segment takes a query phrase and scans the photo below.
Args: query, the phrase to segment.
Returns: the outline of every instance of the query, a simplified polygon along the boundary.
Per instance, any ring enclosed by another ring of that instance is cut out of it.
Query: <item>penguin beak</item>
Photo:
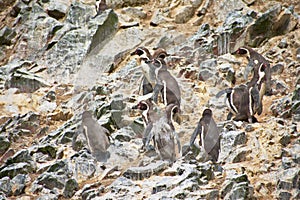
[[[132,106],[132,109],[138,109],[139,107],[138,103],[137,105]]]

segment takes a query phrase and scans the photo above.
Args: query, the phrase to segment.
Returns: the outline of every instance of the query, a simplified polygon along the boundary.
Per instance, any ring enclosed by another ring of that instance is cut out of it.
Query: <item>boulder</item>
[[[131,167],[126,170],[123,174],[123,176],[129,179],[134,180],[141,180],[147,178],[148,178],[153,175],[156,174],[156,175],[160,173],[165,169],[167,168],[168,164],[168,162],[162,161],[158,161],[154,163],[150,163],[149,165],[141,167]]]
[[[11,88],[18,88],[20,92],[28,93],[32,93],[41,88],[42,87],[49,87],[50,85],[49,83],[42,78],[36,75],[24,70],[19,69],[14,72],[13,72],[5,83],[5,85],[6,89]]]

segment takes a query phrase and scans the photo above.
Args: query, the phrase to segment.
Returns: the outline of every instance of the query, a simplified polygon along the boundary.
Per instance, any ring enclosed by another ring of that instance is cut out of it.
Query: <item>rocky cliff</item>
[[[96,0],[5,0],[0,2],[0,107],[1,111],[0,126],[0,199],[231,199],[300,199],[300,5],[298,0],[274,1],[252,0],[180,0],[158,1],[106,0],[106,5],[97,11]],[[203,161],[199,150],[195,149],[184,156],[177,155],[177,160],[171,165],[165,161],[156,158],[155,153],[141,153],[143,127],[140,113],[131,109],[141,95],[139,90],[142,73],[136,57],[130,54],[139,46],[146,46],[151,52],[158,48],[163,48],[170,54],[166,59],[169,71],[176,77],[182,92],[182,109],[180,125],[174,124],[183,148],[185,148],[205,108],[210,108],[221,132],[221,150],[218,162]],[[241,46],[249,46],[265,57],[271,63],[272,81],[272,94],[263,97],[263,110],[256,123],[226,120],[228,110],[223,98],[216,98],[217,93],[226,88],[245,83],[244,71],[249,61],[244,57],[231,54]],[[108,130],[110,143],[108,148],[109,158],[104,162],[98,160],[91,150],[91,140],[84,135],[82,113],[88,109],[93,115],[91,121]]]

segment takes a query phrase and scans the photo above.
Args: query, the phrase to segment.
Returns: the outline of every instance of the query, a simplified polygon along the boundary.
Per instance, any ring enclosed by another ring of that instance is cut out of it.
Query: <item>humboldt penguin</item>
[[[149,124],[145,130],[147,137],[145,146],[148,147],[151,140],[153,139],[156,152],[157,152],[162,160],[167,160],[171,162],[173,162],[176,160],[175,143],[177,143],[178,150],[179,154],[181,151],[181,147],[179,138],[176,132],[172,120],[174,113],[176,113],[178,109],[178,106],[174,104],[170,104],[165,108],[165,112],[163,112],[161,116],[155,121]]]
[[[257,79],[258,75],[257,74],[262,63],[264,64],[265,68],[264,72],[265,72],[264,82],[266,87],[264,92],[263,95],[267,94],[270,95],[272,94],[271,85],[271,74],[270,63],[260,54],[254,50],[252,48],[243,46],[244,47],[241,47],[231,54],[246,55],[247,58],[249,62],[247,66],[245,71],[244,78],[247,79],[250,71],[253,70],[254,74],[252,80],[255,76]],[[256,79],[255,82],[257,81]]]
[[[154,68],[151,68],[149,65],[150,61],[155,58],[159,58],[163,59],[169,55],[164,49],[160,48],[154,51],[153,55],[151,55],[149,50],[145,47],[139,47],[130,55],[137,55],[139,56],[139,60],[141,64],[142,71],[144,75],[144,76],[141,83],[142,85],[142,91],[143,95],[154,92],[153,91],[153,87],[154,87],[156,82]]]
[[[234,114],[235,118],[232,120],[241,121],[247,121],[251,123],[257,122],[257,119],[253,116],[256,114],[260,115],[262,113],[263,107],[262,101],[264,88],[265,88],[265,84],[263,81],[266,74],[264,69],[266,69],[265,64],[261,63],[261,64],[257,73],[258,77],[253,77],[251,81],[246,84],[239,85],[233,88],[228,88],[219,92],[216,96],[218,98],[224,94],[226,94],[226,104],[230,111],[228,115],[227,120],[231,119]]]
[[[159,119],[159,112],[160,112],[154,105],[154,103],[151,98],[152,97],[152,93],[150,93],[148,94],[143,96],[138,100],[138,104],[132,107],[132,109],[138,109],[142,111],[142,117],[145,129],[143,135],[143,145],[141,149],[142,150],[149,150],[147,149],[146,148],[146,141],[148,137],[149,131],[150,130],[152,129],[153,123],[155,121]]]
[[[107,150],[110,145],[109,139],[108,137],[109,131],[105,128],[100,125],[92,116],[92,113],[89,111],[84,111],[82,115],[82,126],[84,135],[85,135],[88,147],[91,152],[99,162],[106,162],[110,155],[110,154]]]
[[[220,148],[220,134],[212,115],[212,111],[209,109],[205,109],[203,112],[202,116],[198,123],[198,124],[191,137],[190,142],[190,148],[194,143],[197,136],[198,134],[200,139],[200,140],[199,144],[211,158],[212,162],[217,162],[219,154]]]
[[[155,85],[154,90],[153,98],[154,102],[157,102],[159,93],[161,94],[163,101],[164,105],[174,104],[178,106],[180,112],[181,97],[181,93],[179,85],[177,81],[176,80],[167,69],[167,66],[164,60],[160,58],[156,59],[153,59],[152,62],[153,67],[154,65],[155,71],[156,81],[157,81]]]

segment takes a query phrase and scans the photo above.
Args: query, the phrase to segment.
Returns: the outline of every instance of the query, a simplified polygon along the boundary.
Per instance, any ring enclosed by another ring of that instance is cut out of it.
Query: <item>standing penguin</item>
[[[157,81],[154,88],[154,92],[153,96],[154,102],[157,102],[159,93],[161,93],[163,101],[163,102],[166,106],[170,104],[174,104],[178,106],[178,107],[180,111],[181,97],[181,93],[179,85],[177,81],[176,80],[167,69],[167,66],[164,60],[160,58],[156,59],[153,59],[152,62],[153,67],[154,65],[155,71],[156,81]]]
[[[159,119],[160,111],[155,108],[154,105],[154,104],[151,99],[152,93],[149,94],[144,96],[145,98],[144,100],[144,98],[139,101],[137,105],[133,106],[132,109],[138,109],[142,111],[142,116],[144,124],[144,128],[145,128],[143,136],[143,147],[140,149],[145,150],[149,149],[147,145],[146,147],[146,143],[149,144],[150,140],[148,135],[153,126],[153,123]],[[146,140],[149,139],[149,141]]]
[[[271,85],[271,74],[270,63],[260,54],[254,50],[252,48],[243,46],[244,47],[241,47],[231,54],[243,55],[247,55],[246,56],[249,62],[247,66],[245,71],[244,78],[247,79],[250,71],[253,70],[254,74],[252,79],[256,77],[257,78],[259,77],[258,72],[259,74],[259,69],[262,63],[265,67],[264,71],[265,75],[263,82],[264,80],[265,84],[266,87],[263,95],[267,94],[271,95],[272,94]],[[254,81],[256,82],[259,80],[257,79]]]
[[[97,160],[102,162],[106,162],[110,155],[110,154],[107,150],[110,145],[110,143],[107,135],[108,135],[109,131],[100,125],[92,116],[91,112],[89,111],[84,111],[82,115],[82,124],[83,132],[86,138],[88,147],[92,154],[93,155],[95,156]]]
[[[194,143],[197,136],[198,134],[200,138],[200,144],[198,145],[202,146],[205,151],[211,158],[213,162],[217,162],[219,154],[220,148],[220,134],[212,115],[212,111],[209,109],[205,109],[203,112],[202,116],[198,123],[198,124],[191,137],[190,142],[190,148]]]
[[[179,154],[181,151],[181,147],[179,138],[175,130],[174,126],[172,122],[172,118],[177,109],[177,105],[173,104],[171,104],[166,107],[165,111],[161,117],[157,120],[155,122],[151,123],[151,127],[148,125],[144,132],[148,132],[147,131],[150,133],[145,133],[147,136],[146,143],[146,147],[149,146],[149,143],[152,138],[154,140],[154,144],[156,151],[160,156],[161,160],[167,160],[173,163],[176,159],[175,144],[175,142],[177,142],[178,150]]]

